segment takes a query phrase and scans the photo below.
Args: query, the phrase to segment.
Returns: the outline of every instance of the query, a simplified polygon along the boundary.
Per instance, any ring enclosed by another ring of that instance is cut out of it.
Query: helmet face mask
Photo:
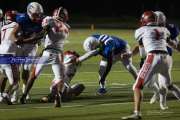
[[[54,18],[59,20],[63,22],[67,22],[69,19],[68,12],[65,8],[61,7],[60,7],[56,9],[55,9],[53,13],[53,16]]]
[[[141,21],[141,26],[151,25],[154,24],[152,25],[157,24],[157,19],[156,14],[152,11],[146,11],[142,14],[141,18],[140,23]]]
[[[30,19],[34,21],[38,21],[41,20],[43,12],[43,8],[42,8],[41,4],[40,4],[36,2],[32,2],[28,4],[30,5],[27,6],[27,13]]]

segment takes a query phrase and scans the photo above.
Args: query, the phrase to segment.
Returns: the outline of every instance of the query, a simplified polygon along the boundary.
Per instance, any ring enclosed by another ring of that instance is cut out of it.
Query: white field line
[[[109,85],[108,86],[107,84],[108,88],[124,88],[124,86],[128,86],[132,84],[123,84],[117,83],[113,83]],[[85,86],[91,87],[92,86],[99,86],[98,83],[94,82],[81,82],[86,85]],[[37,89],[41,89],[39,88],[44,89],[49,88],[47,87],[33,87],[34,90],[34,88]]]
[[[127,86],[128,84],[115,83],[112,83],[112,85],[117,86]]]
[[[52,74],[47,73],[43,73],[39,75],[46,76],[55,76]],[[91,74],[94,73],[92,74],[97,73],[99,72],[81,72],[80,73]],[[128,71],[110,71],[112,72],[121,73],[126,72]]]
[[[0,108],[0,112],[3,111],[1,112],[8,111],[13,111],[22,110],[37,109],[53,109],[55,108],[51,106],[48,106],[44,107],[36,107],[22,108],[9,108],[5,109],[1,108],[3,109]],[[143,114],[149,115],[147,116],[153,115],[164,116],[166,113],[166,115],[169,114],[174,114],[178,112],[167,111],[153,110],[150,111],[147,111]],[[98,105],[102,106],[107,106],[118,105],[122,105],[131,104],[134,102],[125,102],[121,103],[115,103],[101,104]],[[89,105],[73,105],[71,106],[64,106],[61,108],[60,109],[66,108],[81,107],[85,107]],[[142,103],[147,103],[148,105],[148,102],[144,102]]]
[[[8,109],[4,108],[0,108],[0,111],[10,111],[21,110],[34,109],[45,109],[54,108],[51,106],[43,106],[45,107],[41,106],[37,107],[39,106],[35,107],[31,107],[23,108],[6,108]],[[98,105],[102,106],[116,105],[120,105],[134,103],[132,102],[124,102],[122,103],[115,103],[101,104]],[[84,105],[78,104],[80,105],[70,105],[64,106],[61,108],[66,108],[79,107],[85,107],[90,105]]]
[[[116,73],[120,73],[129,72],[125,70],[121,70],[119,71],[109,71],[112,72]],[[55,76],[53,74],[45,73],[40,74],[43,76]],[[99,73],[97,72],[92,72],[94,71],[90,72],[82,72],[84,71],[80,72],[81,73],[86,73],[88,74],[91,73],[89,74],[94,73]],[[180,69],[175,69],[177,68],[173,69],[171,70],[173,71],[180,71]]]

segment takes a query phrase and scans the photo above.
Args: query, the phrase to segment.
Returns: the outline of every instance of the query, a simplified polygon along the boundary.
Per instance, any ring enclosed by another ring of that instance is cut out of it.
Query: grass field
[[[107,86],[108,94],[104,96],[97,96],[96,92],[98,88],[98,66],[100,57],[94,57],[87,61],[82,64],[72,82],[72,83],[81,83],[85,84],[86,88],[84,92],[73,101],[63,103],[63,108],[53,108],[53,103],[40,103],[39,101],[41,97],[49,93],[49,86],[53,77],[50,67],[46,67],[41,75],[34,85],[31,91],[32,102],[28,104],[23,105],[19,104],[9,106],[5,104],[0,104],[0,120],[120,120],[122,116],[127,115],[131,113],[133,109],[133,100],[132,85],[134,81],[132,77],[125,69],[120,63],[115,64],[112,69],[112,70],[108,76]],[[180,120],[180,102],[176,100],[172,94],[168,93],[168,103],[169,109],[165,111],[160,110],[158,102],[152,105],[149,104],[149,100],[153,92],[146,88],[144,90],[144,101],[142,107],[143,120]],[[83,41],[85,38],[93,33],[103,33],[117,36],[128,41],[132,47],[137,43],[134,39],[134,30],[104,29],[91,30],[89,29],[72,29],[69,36],[68,41],[65,45],[65,51],[70,49],[75,50],[81,54],[85,53],[84,52],[82,46]],[[180,57],[179,53],[175,52],[174,56],[174,64],[172,74],[174,84],[175,82],[180,88]],[[138,68],[139,57],[137,56],[133,58],[133,62]]]

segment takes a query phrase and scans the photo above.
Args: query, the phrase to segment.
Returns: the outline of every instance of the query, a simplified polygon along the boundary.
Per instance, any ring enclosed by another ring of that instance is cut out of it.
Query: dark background
[[[124,19],[135,20],[139,19],[143,11],[148,10],[160,10],[164,12],[168,18],[168,19],[172,19],[178,22],[180,18],[180,7],[179,0],[0,0],[0,6],[3,10],[14,9],[18,10],[18,11],[22,12],[26,11],[26,7],[30,1],[36,1],[42,4],[43,7],[46,15],[51,14],[54,8],[59,7],[57,6],[62,6],[68,9],[71,23],[79,21],[80,23],[82,22],[91,21],[95,19],[96,19],[97,22],[102,20],[98,20],[102,18],[104,19],[101,21],[108,19],[110,21],[116,21],[120,19],[122,20]]]

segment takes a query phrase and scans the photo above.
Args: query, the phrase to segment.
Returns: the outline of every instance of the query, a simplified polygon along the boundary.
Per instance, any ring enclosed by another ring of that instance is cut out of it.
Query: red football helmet
[[[58,7],[60,8],[55,9],[53,13],[53,17],[55,17],[55,18],[64,22],[68,21],[69,20],[68,11],[64,8],[62,7]]]
[[[6,25],[7,24],[11,22],[15,21],[15,18],[17,14],[17,11],[13,10],[8,10],[10,11],[6,11],[5,14],[4,18],[5,20]]]
[[[142,14],[141,18],[140,23],[141,21],[141,26],[149,25],[154,24],[156,24],[156,18],[157,20],[156,14],[152,11],[146,11]]]

